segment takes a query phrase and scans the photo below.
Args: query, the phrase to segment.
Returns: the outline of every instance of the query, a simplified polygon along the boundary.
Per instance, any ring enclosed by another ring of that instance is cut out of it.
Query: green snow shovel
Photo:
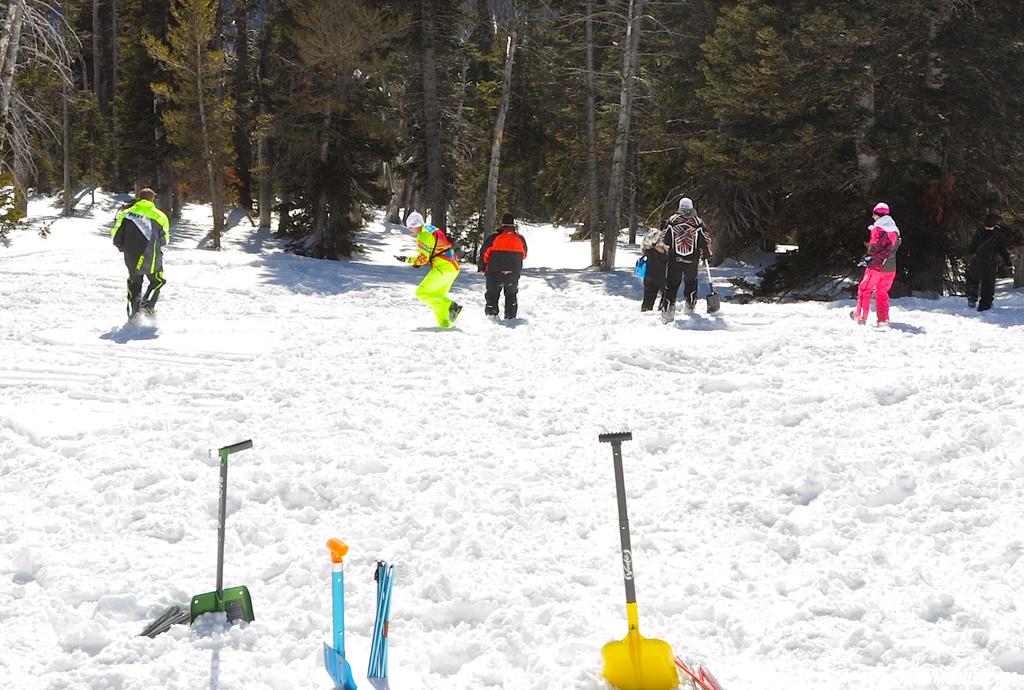
[[[240,586],[224,589],[223,582],[224,549],[225,533],[228,457],[233,453],[252,448],[252,440],[247,440],[218,450],[221,463],[220,484],[217,577],[215,591],[192,596],[189,619],[190,624],[202,615],[214,612],[225,612],[228,622],[240,620],[250,622],[254,620],[253,608],[250,594],[246,586]]]

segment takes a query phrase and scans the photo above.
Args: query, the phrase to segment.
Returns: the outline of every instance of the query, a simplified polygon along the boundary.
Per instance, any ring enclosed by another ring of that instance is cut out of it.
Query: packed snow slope
[[[586,271],[589,247],[568,241],[566,229],[524,225],[530,246],[516,323],[493,323],[483,316],[483,277],[468,265],[453,292],[466,307],[455,329],[442,332],[412,293],[422,273],[391,258],[413,252],[413,238],[401,229],[374,222],[360,239],[366,251],[353,261],[330,262],[291,255],[245,222],[231,226],[221,252],[206,250],[207,211],[193,206],[173,230],[156,327],[124,328],[125,268],[108,235],[118,201],[105,197],[73,219],[53,221],[47,238],[19,230],[0,247],[0,687],[21,689],[190,688],[234,690],[331,688],[320,655],[330,636],[329,537],[351,545],[346,563],[348,655],[363,688],[374,612],[374,562],[396,563],[389,673],[395,690],[602,690],[600,647],[627,633],[611,449],[597,440],[600,432],[632,430],[623,451],[642,634],[665,640],[684,658],[704,661],[729,690],[1024,688],[1024,461],[1024,386],[1021,375],[1024,297],[1001,284],[993,311],[976,315],[959,298],[894,300],[892,328],[859,327],[847,317],[852,303],[742,304],[725,300],[718,316],[680,316],[672,326],[639,311],[640,287],[629,271],[637,250],[623,246],[617,272]],[[213,615],[150,640],[138,632],[166,607],[215,588],[219,448],[251,437],[254,446],[230,458],[225,585],[250,588],[257,620],[232,626]],[[41,198],[30,209],[36,227],[51,222],[59,211]],[[756,267],[730,262],[718,275],[750,277]]]

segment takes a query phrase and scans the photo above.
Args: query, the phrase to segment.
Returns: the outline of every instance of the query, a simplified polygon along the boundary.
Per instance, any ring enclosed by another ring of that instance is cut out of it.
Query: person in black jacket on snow
[[[499,294],[504,291],[504,319],[516,319],[518,306],[517,300],[518,284],[522,270],[523,262],[527,254],[527,244],[524,237],[518,232],[513,215],[505,212],[501,218],[501,226],[488,237],[481,248],[478,269],[486,272],[485,314],[496,318],[499,312],[498,307]]]
[[[643,282],[644,289],[641,312],[652,311],[659,295],[663,295],[666,285],[666,276],[668,257],[668,246],[666,242],[666,221],[662,221],[659,228],[649,230],[645,235],[642,242],[642,251],[647,260],[646,269]]]
[[[678,212],[666,221],[665,242],[668,246],[668,263],[664,296],[660,307],[664,319],[671,320],[674,316],[679,286],[683,282],[686,311],[693,311],[697,300],[697,278],[699,262],[702,258],[709,261],[711,257],[711,245],[705,227],[696,213],[692,200],[684,197],[679,202]]]
[[[973,309],[976,304],[978,312],[991,309],[994,297],[996,274],[996,258],[1000,256],[1007,267],[1012,266],[1011,258],[1007,250],[1003,234],[998,225],[998,217],[990,213],[985,219],[983,228],[977,230],[970,243],[969,248],[970,259],[966,276],[966,290],[968,303]]]
[[[123,253],[124,260],[129,273],[127,310],[129,319],[135,320],[141,313],[155,316],[155,306],[162,287],[166,284],[163,271],[163,247],[169,242],[169,221],[166,215],[155,206],[156,193],[148,187],[141,190],[135,203],[117,213],[115,224],[111,232],[112,241],[116,248]],[[142,294],[143,277],[148,278],[149,283],[146,293]]]

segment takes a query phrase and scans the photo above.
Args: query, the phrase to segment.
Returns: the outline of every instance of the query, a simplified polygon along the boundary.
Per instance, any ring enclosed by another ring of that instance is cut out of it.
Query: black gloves
[[[404,263],[408,263],[409,261],[407,256],[398,255],[394,255],[394,258],[399,261]]]

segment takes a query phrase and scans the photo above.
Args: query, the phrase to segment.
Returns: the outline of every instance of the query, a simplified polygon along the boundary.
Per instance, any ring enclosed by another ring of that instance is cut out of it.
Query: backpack
[[[452,263],[456,268],[460,268],[458,253],[441,228],[435,228],[432,232],[435,240],[435,244],[428,263],[432,265],[433,259],[437,257],[443,257]]]

